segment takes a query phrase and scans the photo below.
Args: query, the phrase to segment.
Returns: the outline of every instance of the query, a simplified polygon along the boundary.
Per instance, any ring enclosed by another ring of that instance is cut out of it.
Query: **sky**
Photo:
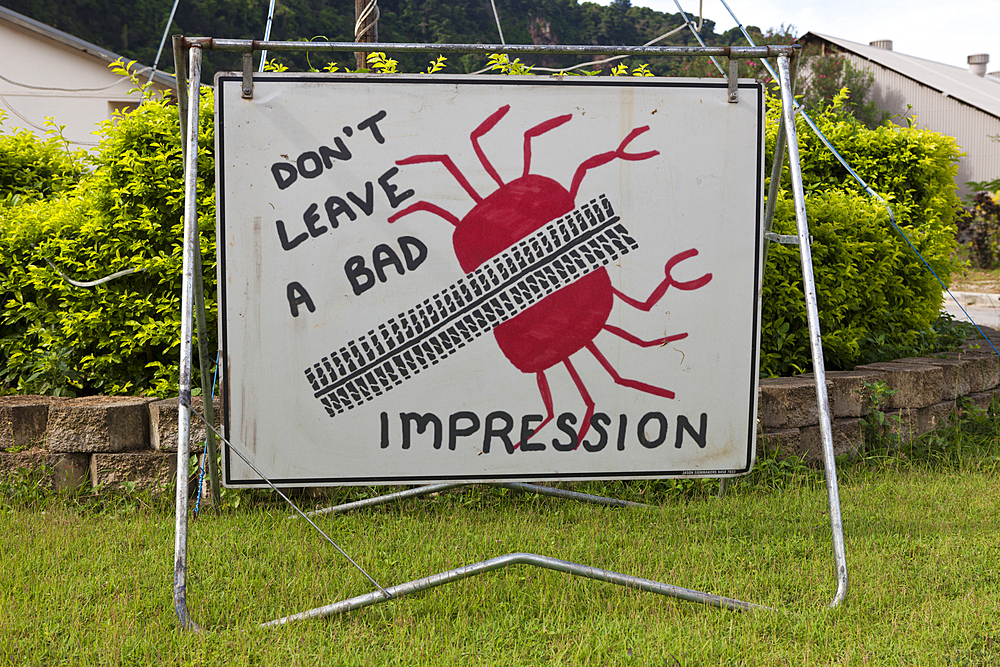
[[[936,2],[921,0],[726,0],[731,10],[744,26],[754,25],[765,30],[791,24],[799,36],[807,32],[815,32],[866,44],[875,40],[892,39],[894,51],[967,69],[967,55],[983,53],[990,54],[989,72],[1000,71],[1000,0],[942,0]],[[716,32],[721,33],[737,25],[720,0],[702,0],[704,16],[716,22]],[[674,0],[631,0],[634,6],[646,6],[661,12],[678,13]],[[678,0],[688,14],[698,14],[699,0]]]

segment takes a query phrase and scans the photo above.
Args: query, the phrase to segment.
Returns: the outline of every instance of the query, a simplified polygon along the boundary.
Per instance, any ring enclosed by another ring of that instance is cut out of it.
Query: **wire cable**
[[[693,30],[701,45],[705,46],[698,35],[703,23],[703,0],[699,0],[699,11],[698,28],[693,27],[693,19],[688,19],[686,14],[681,10],[684,21],[681,25],[647,42],[641,46],[651,46],[689,27]],[[585,67],[590,67],[624,59],[629,56],[621,55],[594,61],[589,61],[566,68],[552,68],[536,66],[531,66],[532,70],[557,73],[564,73]],[[502,44],[507,45],[503,40],[502,31],[500,27],[500,21],[496,11],[496,6],[493,4],[494,12]],[[471,73],[475,74],[481,74],[492,70],[491,65]],[[713,61],[719,69],[724,74],[718,63],[713,56]],[[494,4],[496,0],[491,0]]]
[[[304,512],[293,502],[268,478],[264,475],[229,441],[198,411],[191,405],[190,398],[185,401],[182,397],[179,402],[183,404],[191,413],[196,415],[204,423],[206,428],[211,430],[226,445],[257,475],[265,482],[288,504],[333,546],[346,559],[388,598],[393,596],[345,552],[346,551],[333,540]]]
[[[357,19],[355,26],[355,42],[360,41],[361,37],[374,29],[380,16],[380,11],[377,5],[377,0],[370,0]],[[364,25],[373,12],[375,13],[374,19],[366,25]]]
[[[275,4],[275,0],[270,0],[268,13],[265,30],[264,39],[265,42],[269,40],[270,35]],[[267,50],[263,48],[258,72],[263,72],[267,59]]]
[[[0,79],[13,85],[29,89],[47,91],[76,92],[98,92],[110,89],[122,83],[128,77],[123,77],[117,81],[104,87],[94,88],[70,88],[56,87],[38,86],[22,83],[11,79],[1,74]],[[137,76],[151,69],[150,67],[141,67],[133,74]]]
[[[620,55],[598,60],[585,62],[563,69],[540,67],[533,67],[532,69],[541,71],[554,72],[569,72],[583,67],[599,65],[624,59],[629,56]],[[685,29],[689,25],[685,23],[672,30],[657,37],[641,46],[651,46]]]
[[[673,0],[686,23],[690,28],[696,39],[703,48],[707,48],[707,46],[701,37],[700,32],[702,21],[702,17],[699,17],[699,26],[697,30],[692,24],[693,22],[689,19],[687,14],[681,6],[678,0]],[[717,68],[722,76],[727,76],[725,71],[714,56],[709,56],[710,59]]]
[[[146,271],[145,267],[131,268],[123,270],[93,281],[82,282],[71,279],[59,270],[54,263],[46,257],[43,257],[46,263],[65,281],[74,286],[82,288],[87,288],[94,287],[101,284],[106,283],[123,276]]]
[[[491,3],[496,24],[500,38],[501,44],[506,45],[497,8],[495,0],[491,0]]]
[[[974,320],[964,307],[930,265],[897,222],[892,209],[886,200],[869,186],[846,161],[803,109],[801,113],[806,122],[825,146],[866,192],[883,206],[887,212],[890,223],[916,255],[927,269],[936,279],[948,295],[962,311],[976,329],[983,337],[996,354],[1000,357],[1000,353],[980,327]]]
[[[599,60],[585,62],[566,68],[552,68],[536,66],[532,66],[532,70],[548,72],[561,73],[568,72],[585,67],[590,67],[620,60],[629,57],[625,55],[618,55]],[[685,23],[665,33],[664,33],[644,44],[641,46],[651,46],[685,29],[689,25]],[[474,72],[471,74],[481,74],[489,71],[493,68],[489,66],[480,70]]]
[[[202,492],[205,473],[208,467],[205,463],[205,458],[208,454],[208,435],[206,432],[205,445],[205,452],[202,458],[202,462],[199,466],[198,491],[193,516],[198,516],[200,509],[200,504],[202,497]],[[214,361],[215,366],[209,400],[214,401],[215,391],[216,391],[219,369],[219,357],[218,353]]]
[[[32,90],[67,92],[100,92],[118,86],[126,77],[106,86],[97,88],[69,88],[31,85],[16,81],[0,74],[0,79],[12,85]],[[50,129],[36,124],[17,110],[4,95],[0,95],[0,99],[11,112],[25,123],[36,130],[49,133]],[[72,145],[93,147],[100,146],[99,142],[93,142],[65,140]],[[137,76],[152,68],[144,67],[137,70],[134,74]]]
[[[179,3],[179,0],[174,0],[174,2],[165,27],[157,53],[151,68],[150,74],[147,83],[151,82],[156,71],[165,43]]]

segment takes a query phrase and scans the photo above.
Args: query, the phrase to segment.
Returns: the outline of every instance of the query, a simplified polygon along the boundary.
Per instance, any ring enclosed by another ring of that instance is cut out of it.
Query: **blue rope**
[[[868,185],[846,161],[825,136],[808,114],[800,106],[794,109],[794,113],[800,113],[812,130],[823,143],[830,152],[867,193],[874,198],[886,209],[891,224],[921,261],[937,280],[947,294],[955,303],[993,350],[1000,357],[1000,353],[980,327],[953,294],[914,245],[907,235],[897,223],[892,209],[886,201]],[[751,46],[756,46],[753,40],[724,0],[721,1]],[[760,58],[761,62],[773,79],[780,86],[781,81],[766,59]]]
[[[878,201],[886,209],[891,224],[921,261],[937,280],[944,290],[961,310],[998,356],[1000,353],[980,327],[973,319],[914,245],[904,231],[897,223],[892,209],[884,199],[876,192],[853,170],[836,150],[805,111],[800,111],[803,118],[818,137],[849,173],[863,188],[867,193]]]
[[[206,467],[203,463],[199,465],[198,492],[193,513],[197,517],[200,511],[201,491],[203,487],[204,476],[206,471]],[[218,373],[218,354],[215,360],[215,368],[213,372],[213,381],[209,399],[213,401],[216,388]],[[206,430],[205,448],[207,453],[208,438],[208,434]]]

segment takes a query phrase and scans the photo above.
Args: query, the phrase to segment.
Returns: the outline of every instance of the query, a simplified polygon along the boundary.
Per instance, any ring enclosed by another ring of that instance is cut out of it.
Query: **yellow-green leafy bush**
[[[169,394],[177,388],[183,187],[177,108],[154,98],[116,122],[106,124],[93,171],[84,175],[73,189],[41,201],[0,208],[0,386],[24,392]],[[837,368],[924,351],[941,341],[934,327],[942,289],[890,224],[885,209],[863,194],[800,118],[798,124],[827,366]],[[869,130],[841,114],[836,105],[818,116],[817,123],[872,186],[890,201],[901,226],[939,274],[947,281],[955,239],[952,219],[956,204],[953,181],[958,150],[952,139],[927,131],[887,127]],[[810,364],[798,248],[771,244],[764,282],[761,366],[766,375],[806,370]],[[210,339],[216,330],[213,129],[212,98],[202,96],[199,144],[199,213]],[[75,280],[92,280],[126,268],[139,267],[144,271],[89,289],[70,286],[45,262],[46,258]],[[788,185],[778,201],[775,231],[789,235],[796,229]],[[767,151],[773,153],[778,108],[772,104],[767,125]]]
[[[84,175],[74,189],[40,201],[0,209],[0,381],[9,388],[27,392],[62,393],[138,393],[165,394],[176,390],[180,307],[183,179],[177,108],[160,99],[147,99],[136,111],[104,124],[93,171]],[[213,121],[211,97],[207,88],[201,100],[201,124],[199,140],[199,217],[211,339],[215,340],[215,286]],[[54,271],[46,259],[76,281],[90,281],[127,268],[140,268],[138,272],[92,288],[73,287]]]
[[[808,221],[814,241],[812,246],[825,362],[830,369],[849,369],[858,364],[928,352],[943,343],[938,318],[943,288],[891,224],[887,210],[862,190],[799,115],[797,121]],[[898,225],[946,285],[952,268],[951,255],[956,246],[954,216],[958,205],[954,183],[959,149],[952,137],[924,130],[883,125],[871,131],[843,112],[842,96],[813,120],[853,168],[891,205]],[[811,369],[811,362],[798,247],[771,244],[765,273],[763,296],[761,370],[766,375],[782,375]],[[794,235],[796,228],[787,166],[783,173],[783,191],[777,203],[774,231]],[[768,113],[767,152],[773,154],[779,106],[774,103]]]
[[[0,109],[0,207],[13,205],[54,195],[72,188],[84,170],[85,160],[83,151],[68,152],[57,127],[49,121],[51,127],[49,136],[43,139],[24,129],[15,129],[9,132],[2,132],[6,114]]]

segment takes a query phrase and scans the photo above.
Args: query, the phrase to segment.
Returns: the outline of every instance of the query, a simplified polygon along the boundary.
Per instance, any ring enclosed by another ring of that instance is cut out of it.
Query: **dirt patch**
[[[955,291],[1000,294],[1000,269],[987,270],[972,268],[956,271],[952,276],[950,290]]]

